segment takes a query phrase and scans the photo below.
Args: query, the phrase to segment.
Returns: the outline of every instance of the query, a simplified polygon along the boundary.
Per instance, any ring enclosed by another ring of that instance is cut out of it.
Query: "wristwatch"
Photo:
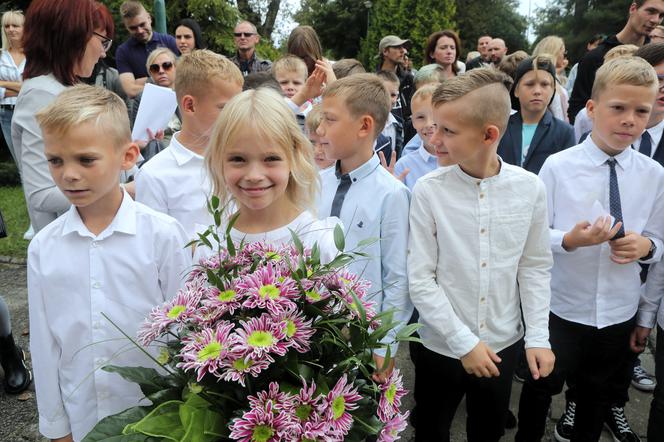
[[[649,239],[651,243],[650,248],[648,254],[641,258],[640,257],[640,261],[646,261],[652,258],[656,252],[657,248],[654,242],[649,237]]]

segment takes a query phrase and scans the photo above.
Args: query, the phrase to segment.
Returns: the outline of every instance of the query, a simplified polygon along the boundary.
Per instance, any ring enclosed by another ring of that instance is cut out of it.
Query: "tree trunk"
[[[255,25],[259,34],[264,38],[271,39],[271,35],[274,29],[275,22],[280,8],[281,0],[270,0],[267,11],[265,21],[261,23],[261,18],[259,13],[253,9],[249,3],[249,0],[237,0],[238,9],[242,18],[251,22]]]

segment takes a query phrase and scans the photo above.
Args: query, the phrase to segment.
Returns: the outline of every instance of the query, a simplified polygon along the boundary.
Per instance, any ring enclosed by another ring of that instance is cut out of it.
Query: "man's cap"
[[[379,53],[382,54],[385,49],[389,47],[395,47],[404,46],[406,49],[410,49],[411,45],[411,41],[407,39],[401,39],[400,37],[393,35],[389,35],[384,37],[380,40],[379,47]]]

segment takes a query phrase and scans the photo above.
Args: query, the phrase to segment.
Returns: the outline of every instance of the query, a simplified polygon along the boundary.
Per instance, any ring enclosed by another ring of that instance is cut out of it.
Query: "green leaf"
[[[185,432],[179,416],[179,409],[183,402],[181,401],[169,401],[158,406],[147,415],[137,422],[126,426],[123,432],[124,434],[137,433],[141,433],[149,436],[158,437],[177,442],[183,437]]]
[[[220,226],[221,224],[221,212],[216,210],[215,211],[213,215],[214,221],[216,226]]]
[[[210,204],[212,208],[216,210],[217,209],[219,208],[220,202],[219,198],[217,196],[213,195],[210,199]]]
[[[334,234],[334,241],[335,245],[338,250],[338,251],[343,252],[345,247],[345,238],[343,230],[339,224],[335,225],[335,226],[333,234]]]
[[[304,247],[302,242],[296,232],[290,229],[289,229],[293,242],[294,245],[296,249],[299,253],[301,255],[303,255],[304,251]]]
[[[389,367],[390,362],[392,358],[391,355],[391,350],[390,346],[387,346],[386,352],[383,363],[382,367],[377,367],[380,371],[384,371],[388,369]]]
[[[363,323],[366,323],[366,311],[361,301],[353,289],[349,290],[349,291],[353,298],[355,306],[360,315],[361,319]]]
[[[147,441],[149,436],[143,435],[123,435],[123,430],[128,422],[137,422],[149,413],[151,407],[133,407],[114,415],[108,416],[99,421],[89,433],[84,437],[83,442],[112,442]]]
[[[366,247],[375,243],[379,241],[379,238],[372,237],[359,241],[356,247],[358,249],[360,249]]]
[[[212,442],[218,439],[221,433],[224,429],[224,420],[221,414],[210,409],[210,403],[199,396],[195,394],[191,394],[186,401],[180,408],[180,418],[185,429],[185,433],[180,442]]]
[[[112,365],[108,365],[101,368],[106,372],[119,374],[121,377],[130,382],[138,384],[143,394],[147,397],[162,390],[166,389],[170,386],[168,382],[164,381],[164,377],[153,368],[139,367],[121,367]]]
[[[396,336],[396,340],[398,341],[405,340],[413,335],[421,326],[421,324],[417,323],[413,323],[415,324],[411,324],[407,325],[400,329]]]

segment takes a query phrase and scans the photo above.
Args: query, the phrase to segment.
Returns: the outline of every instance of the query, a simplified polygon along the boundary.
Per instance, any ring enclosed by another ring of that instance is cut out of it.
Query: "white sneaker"
[[[24,233],[23,238],[25,240],[32,240],[35,234],[34,228],[33,228],[32,224],[30,224],[29,229]]]

